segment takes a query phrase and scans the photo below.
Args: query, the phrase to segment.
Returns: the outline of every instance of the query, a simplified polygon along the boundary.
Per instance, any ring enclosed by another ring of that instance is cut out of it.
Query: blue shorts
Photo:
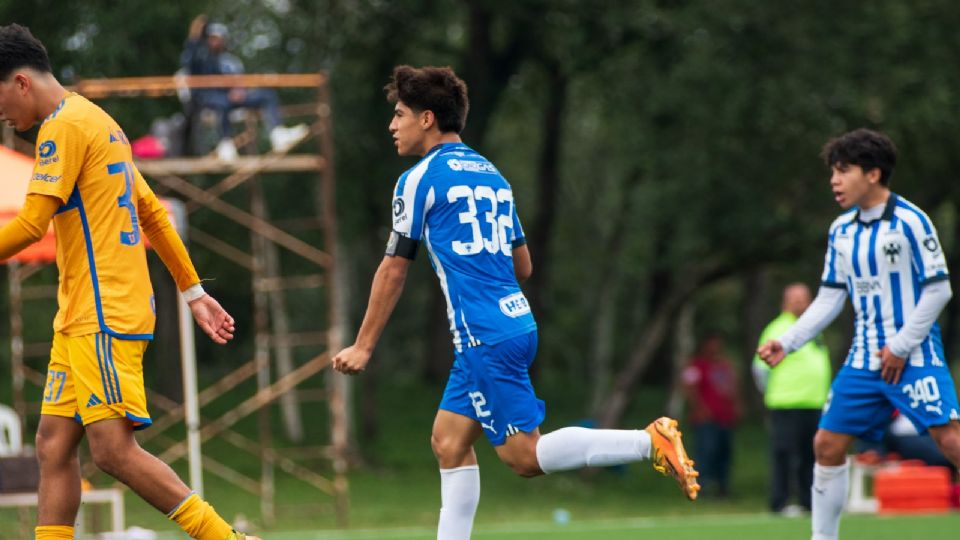
[[[916,367],[908,364],[903,371],[900,382],[895,385],[884,382],[879,371],[856,369],[844,365],[834,380],[820,423],[820,428],[834,432],[852,435],[870,441],[880,441],[890,422],[895,408],[908,418],[922,435],[929,427],[943,425],[960,417],[956,391],[949,370],[943,366]]]
[[[505,443],[507,436],[520,432],[532,432],[541,424],[545,416],[545,406],[543,401],[537,398],[529,377],[529,368],[536,354],[538,343],[538,333],[534,331],[493,345],[481,345],[463,349],[456,357],[439,408],[479,421],[488,440],[496,447]]]

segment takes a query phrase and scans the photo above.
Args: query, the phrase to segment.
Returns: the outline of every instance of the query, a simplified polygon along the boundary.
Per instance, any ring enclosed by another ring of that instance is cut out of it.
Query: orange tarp
[[[25,200],[27,189],[35,159],[0,145],[0,228],[12,220],[17,215]],[[52,224],[46,235],[38,242],[28,247],[11,259],[26,263],[50,263],[55,261],[56,247]],[[176,219],[176,215],[182,212],[182,204],[177,201],[160,198],[161,202],[166,208],[172,223],[182,235],[184,231],[179,231],[180,219]],[[145,239],[145,244],[149,249],[149,244]],[[1,265],[6,261],[0,261]]]
[[[24,202],[34,162],[33,158],[0,145],[0,226],[4,225],[13,219],[18,213]],[[52,225],[44,238],[17,254],[11,259],[23,262],[34,262],[38,263],[51,262],[55,261],[55,242]]]

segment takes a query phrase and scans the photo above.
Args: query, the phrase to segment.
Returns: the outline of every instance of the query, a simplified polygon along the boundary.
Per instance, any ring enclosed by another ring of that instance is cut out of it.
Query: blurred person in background
[[[820,419],[820,412],[826,400],[832,374],[828,350],[823,342],[822,337],[818,336],[785,358],[774,371],[756,355],[752,366],[755,379],[764,395],[764,402],[769,412],[771,455],[769,506],[772,512],[794,515],[811,509],[811,491],[814,461],[813,441]],[[812,299],[810,289],[802,283],[793,283],[784,288],[781,314],[767,325],[759,339],[760,345],[785,333],[810,305]],[[794,489],[797,500],[796,506],[787,504]]]
[[[831,172],[829,184],[834,198],[844,212],[830,224],[821,287],[812,304],[784,334],[759,346],[758,355],[774,369],[791,353],[816,336],[839,315],[849,294],[855,314],[855,333],[846,361],[833,381],[814,442],[815,460],[812,494],[812,540],[837,540],[840,520],[849,489],[847,451],[856,437],[875,442],[882,438],[894,410],[899,409],[921,433],[928,431],[945,456],[956,466],[960,461],[960,410],[936,318],[952,296],[945,255],[931,219],[918,206],[890,191],[889,184],[897,158],[897,150],[890,138],[880,132],[860,128],[828,141],[820,155]]]
[[[694,429],[694,456],[700,472],[700,481],[704,495],[727,497],[730,490],[730,469],[732,458],[732,443],[733,431],[740,416],[741,407],[738,392],[738,381],[736,369],[732,362],[724,356],[724,342],[721,336],[713,334],[703,340],[681,375],[681,379],[690,408],[689,419]]]
[[[287,128],[283,126],[277,93],[271,88],[195,88],[190,93],[196,107],[214,110],[219,114],[218,134],[220,139],[215,151],[220,160],[229,161],[236,159],[238,153],[231,134],[230,111],[239,108],[249,108],[258,110],[274,151],[286,151],[307,134],[309,128],[302,124]],[[223,23],[208,22],[206,15],[200,14],[192,21],[181,59],[181,65],[188,75],[232,75],[245,73],[242,61],[228,50],[228,29]]]

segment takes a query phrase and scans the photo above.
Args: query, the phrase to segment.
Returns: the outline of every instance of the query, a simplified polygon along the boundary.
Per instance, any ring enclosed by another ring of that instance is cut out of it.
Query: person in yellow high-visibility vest
[[[831,377],[829,353],[820,336],[786,357],[776,369],[772,369],[758,357],[754,357],[753,370],[757,382],[764,394],[764,402],[770,413],[771,436],[770,509],[778,513],[794,513],[811,508],[811,491],[814,459],[813,440],[818,427],[820,412],[827,398]],[[811,290],[803,283],[793,283],[784,288],[781,314],[766,326],[760,338],[760,344],[782,335],[811,304]],[[791,491],[796,493],[797,501],[795,505],[788,504]]]

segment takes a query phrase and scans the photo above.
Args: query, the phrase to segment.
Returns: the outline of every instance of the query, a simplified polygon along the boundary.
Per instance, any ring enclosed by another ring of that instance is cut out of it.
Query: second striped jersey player
[[[880,352],[885,345],[889,345],[893,353],[906,359],[911,367],[942,366],[945,361],[939,326],[934,323],[918,345],[913,347],[908,337],[897,335],[914,310],[924,288],[933,283],[949,280],[946,261],[937,233],[929,217],[914,204],[892,192],[878,217],[867,219],[862,210],[851,210],[841,215],[831,224],[822,282],[823,286],[846,290],[856,311],[856,331],[846,362],[854,369],[880,370]]]
[[[768,341],[757,350],[760,357],[772,366],[821,332],[840,312],[849,297],[856,316],[852,342],[842,367],[833,382],[814,442],[815,463],[812,493],[812,539],[835,540],[839,533],[839,522],[848,487],[846,452],[854,438],[880,441],[896,408],[922,433],[928,431],[948,459],[960,466],[960,412],[955,387],[949,371],[936,317],[952,296],[946,259],[935,228],[928,215],[914,204],[890,191],[888,185],[896,162],[897,150],[887,135],[860,128],[828,142],[822,155],[832,172],[830,182],[835,201],[845,210],[830,226],[821,287],[816,299],[791,328],[778,339]]]

